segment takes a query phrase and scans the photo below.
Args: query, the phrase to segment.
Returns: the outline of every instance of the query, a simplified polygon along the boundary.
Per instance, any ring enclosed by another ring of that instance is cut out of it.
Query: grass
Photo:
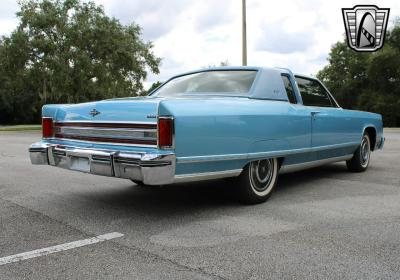
[[[0,126],[0,132],[18,131],[40,131],[41,129],[41,125],[15,125],[13,126]]]

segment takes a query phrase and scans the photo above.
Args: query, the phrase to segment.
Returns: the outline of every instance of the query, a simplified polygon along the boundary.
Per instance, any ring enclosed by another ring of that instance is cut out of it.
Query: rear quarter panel
[[[361,111],[353,110],[348,110],[344,109],[343,114],[344,118],[347,118],[351,120],[352,128],[354,132],[354,136],[356,140],[360,143],[363,134],[367,128],[371,127],[375,129],[376,135],[376,141],[379,141],[383,136],[383,127],[382,116],[379,114]]]
[[[302,106],[296,107],[287,102],[241,98],[208,98],[210,99],[187,100],[165,100],[160,103],[159,115],[173,115],[175,119],[175,150],[177,157],[177,174],[216,171],[241,168],[251,160],[249,154],[253,158],[258,155],[265,158],[265,153],[307,148],[310,146],[310,118],[308,113],[302,110]]]

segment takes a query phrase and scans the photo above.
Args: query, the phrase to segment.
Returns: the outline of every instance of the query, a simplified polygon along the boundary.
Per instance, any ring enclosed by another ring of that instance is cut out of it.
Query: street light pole
[[[247,44],[246,25],[246,0],[242,0],[242,65],[245,66],[247,65]]]

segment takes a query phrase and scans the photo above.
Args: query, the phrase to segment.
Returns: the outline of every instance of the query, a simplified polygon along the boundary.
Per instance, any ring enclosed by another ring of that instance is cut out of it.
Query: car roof
[[[271,67],[251,66],[212,66],[214,67],[203,68],[181,73],[170,78],[173,78],[186,75],[195,73],[211,71],[225,70],[243,70],[252,71],[250,70],[259,71],[278,71],[281,73],[287,74],[291,74],[294,76],[299,76],[312,79],[317,79],[314,76],[300,73],[296,72],[292,72],[289,68],[281,67]]]
[[[167,82],[178,77],[198,73],[213,71],[227,71],[232,70],[239,71],[237,70],[250,71],[259,71],[252,86],[248,94],[246,97],[261,99],[268,99],[273,100],[288,101],[288,99],[284,85],[281,80],[281,74],[294,75],[291,70],[287,68],[271,67],[243,66],[219,66],[217,67],[212,67],[195,70],[179,74],[172,77],[165,82]],[[300,75],[298,76],[308,77],[304,75]],[[236,94],[238,96],[242,96],[244,95]]]

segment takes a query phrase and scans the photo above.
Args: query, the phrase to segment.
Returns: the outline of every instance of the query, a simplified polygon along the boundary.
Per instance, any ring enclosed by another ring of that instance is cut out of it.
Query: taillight
[[[42,137],[44,138],[48,138],[53,137],[53,119],[49,117],[43,117],[42,120]]]
[[[173,147],[173,141],[174,125],[174,121],[172,117],[159,117],[158,122],[158,144],[159,148],[169,148]]]

